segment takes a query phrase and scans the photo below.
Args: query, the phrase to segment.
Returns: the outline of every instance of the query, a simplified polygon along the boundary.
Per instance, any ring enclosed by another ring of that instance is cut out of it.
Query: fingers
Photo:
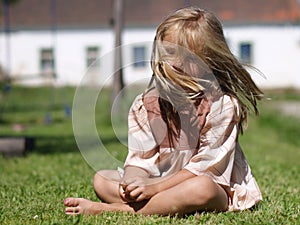
[[[125,191],[121,185],[120,184],[119,190],[119,194],[122,200],[126,202],[136,202],[138,197],[142,194],[140,193],[142,193],[140,188],[136,186],[127,186]]]
[[[119,195],[122,200],[126,202],[130,201],[129,200],[128,198],[127,200],[126,194],[123,187],[120,185],[119,188]]]
[[[134,199],[135,202],[140,202],[144,200],[148,199],[150,198],[146,196],[149,196],[145,193],[143,192],[145,191],[143,187],[139,187],[137,188],[131,192],[130,191],[129,197],[130,195],[130,199]]]
[[[122,181],[120,184],[120,187],[119,192],[122,199],[127,202],[136,202],[141,201],[146,199],[145,195],[143,193],[145,189],[145,185],[146,183],[145,178],[137,177],[133,177]]]
[[[124,191],[127,192],[131,192],[137,188],[138,188],[138,186],[133,184],[134,185],[128,185]]]
[[[143,193],[141,189],[142,188],[137,188],[135,189],[129,193],[129,195],[131,199],[135,199],[135,201],[140,201],[142,199],[143,201],[142,193]]]
[[[120,185],[123,189],[125,193],[128,193],[132,191],[138,187],[140,182],[135,178],[129,178],[121,182]]]
[[[130,197],[130,192],[124,190],[123,186],[120,184],[119,189],[119,195],[121,199],[125,202],[132,202],[135,200]]]
[[[146,199],[148,199],[143,195],[145,194],[141,194],[136,198],[136,202],[140,202]]]

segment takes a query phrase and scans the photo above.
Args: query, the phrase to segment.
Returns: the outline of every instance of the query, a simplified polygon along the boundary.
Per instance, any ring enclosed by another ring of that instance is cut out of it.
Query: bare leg
[[[120,198],[119,193],[119,182],[121,178],[117,170],[104,170],[97,172],[94,177],[94,188],[95,192],[101,201],[108,203],[124,203],[124,201]]]
[[[197,211],[225,211],[228,206],[228,197],[224,189],[210,178],[206,176],[199,176],[190,179],[176,186],[158,194],[152,197],[146,205],[137,212],[147,215],[157,214],[162,215],[176,215],[174,214],[182,215],[190,213]]]
[[[174,214],[182,215],[193,212],[206,210],[211,211],[223,211],[227,209],[228,205],[228,198],[226,193],[223,188],[214,182],[213,182],[211,178],[204,176],[199,176],[190,179],[165,191],[159,193],[146,202],[134,204],[129,204],[120,202],[109,204],[89,201],[89,200],[77,198],[69,198],[65,200],[66,210],[66,214],[97,214],[106,211],[120,211],[138,213],[146,215],[151,215],[155,214],[162,215],[176,215]]]

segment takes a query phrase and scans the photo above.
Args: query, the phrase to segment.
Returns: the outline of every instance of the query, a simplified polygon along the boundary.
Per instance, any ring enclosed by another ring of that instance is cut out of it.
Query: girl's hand
[[[133,202],[136,200],[134,199],[130,196],[130,192],[128,191],[128,187],[131,181],[131,179],[122,179],[119,184],[119,194],[122,200],[126,202]],[[132,186],[131,189],[133,188]]]
[[[119,195],[121,199],[125,202],[134,202],[134,199],[130,198],[130,197],[126,191],[125,190],[125,186],[121,184],[119,186]]]
[[[120,183],[120,195],[122,199],[128,202],[134,202],[132,201],[139,202],[148,199],[149,199],[159,192],[157,183],[151,182],[151,179],[144,177],[134,177],[128,179],[122,183]]]

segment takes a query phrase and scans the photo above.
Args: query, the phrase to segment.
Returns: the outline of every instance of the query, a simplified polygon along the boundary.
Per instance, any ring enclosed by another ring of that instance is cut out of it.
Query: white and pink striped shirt
[[[158,92],[154,89],[144,96],[140,95],[136,98],[131,107],[128,118],[129,131],[128,136],[128,144],[129,150],[127,158],[125,162],[125,166],[136,166],[144,169],[149,173],[151,177],[158,177],[171,175],[183,169],[188,170],[196,175],[205,175],[210,177],[224,188],[228,194],[230,211],[236,211],[250,208],[263,199],[259,188],[238,142],[239,126],[239,118],[238,104],[237,100],[225,94],[211,103],[208,110],[201,104],[194,109],[188,109],[180,113],[181,128],[179,138],[173,139],[174,147],[169,144],[167,125],[162,118],[158,101]]]

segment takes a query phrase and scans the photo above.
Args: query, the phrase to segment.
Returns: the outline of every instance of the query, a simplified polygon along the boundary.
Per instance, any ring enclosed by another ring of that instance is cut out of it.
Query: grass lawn
[[[255,209],[241,212],[211,213],[203,213],[189,216],[185,218],[151,216],[147,217],[122,213],[105,213],[101,215],[89,217],[79,216],[66,216],[64,212],[63,199],[68,196],[81,197],[97,200],[93,191],[92,182],[94,171],[83,157],[78,149],[73,133],[71,118],[66,117],[64,111],[66,105],[72,106],[74,88],[29,88],[13,87],[9,94],[2,97],[0,104],[3,109],[1,114],[0,131],[0,136],[30,136],[36,138],[35,148],[22,157],[7,158],[0,155],[0,224],[300,224],[299,190],[300,158],[300,121],[283,115],[271,109],[268,101],[262,101],[261,106],[261,116],[257,118],[250,118],[249,126],[244,135],[240,137],[240,141],[253,172],[260,186],[264,199]],[[110,124],[109,103],[109,92],[104,92],[96,107],[97,114],[96,118],[97,128],[104,141],[103,142],[112,155],[120,160],[124,160],[127,148],[120,144],[114,134]],[[269,92],[267,97],[272,96],[273,101],[289,99],[300,101],[299,94],[290,90],[278,92]],[[108,168],[112,167],[110,162],[99,159],[99,167]],[[45,116],[51,114],[51,123],[45,123]],[[16,125],[22,125],[25,129],[21,131],[15,130]]]

